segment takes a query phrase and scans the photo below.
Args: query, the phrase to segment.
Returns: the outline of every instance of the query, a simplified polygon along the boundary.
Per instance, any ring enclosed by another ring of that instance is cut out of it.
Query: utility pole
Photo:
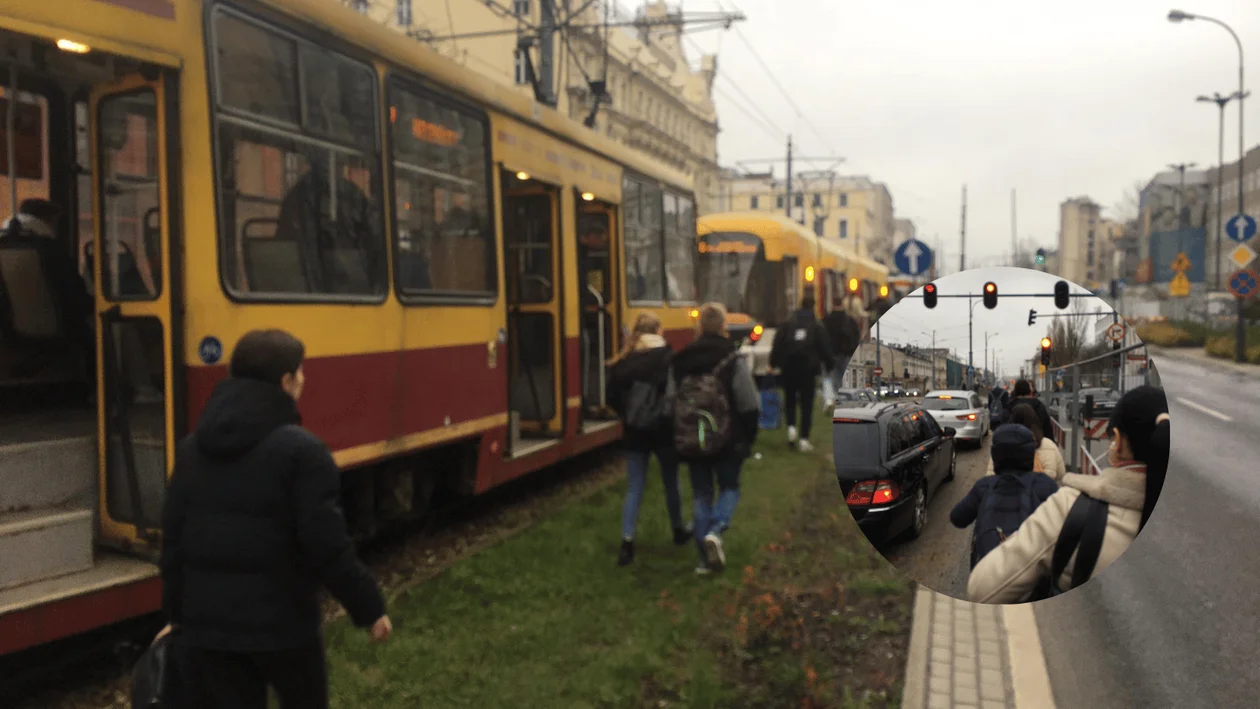
[[[1016,212],[1016,190],[1013,188],[1011,192],[1011,228],[1012,250],[1012,266],[1018,265],[1017,227]]]
[[[987,373],[989,364],[988,363],[988,344],[990,333],[986,331],[985,336],[985,345],[984,368],[984,372]]]
[[[554,0],[543,0],[540,5],[539,50],[539,65],[541,77],[541,90],[543,101],[554,108],[558,103],[555,87],[555,44],[556,22]]]
[[[932,386],[932,389],[937,389],[937,380],[935,360],[936,358],[936,330],[933,330],[933,341],[931,355]]]
[[[968,368],[966,376],[966,388],[970,389],[972,385],[971,377],[971,373],[974,363],[973,323],[974,317],[974,293],[968,298],[969,310],[969,345]]]
[[[789,219],[792,219],[793,198],[792,183],[793,172],[792,167],[793,152],[792,137],[788,135],[787,140],[786,163],[786,196],[785,201],[786,213]]]
[[[960,272],[966,269],[965,261],[966,247],[966,216],[967,192],[965,184],[962,189],[961,227]]]

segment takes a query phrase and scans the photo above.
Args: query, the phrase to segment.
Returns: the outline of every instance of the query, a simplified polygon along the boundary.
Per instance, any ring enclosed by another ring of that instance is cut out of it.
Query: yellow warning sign
[[[1180,252],[1174,261],[1171,265],[1171,269],[1179,273],[1183,273],[1191,268],[1192,264],[1184,252]]]
[[[1170,284],[1169,294],[1173,297],[1185,297],[1190,295],[1191,289],[1190,282],[1183,272],[1178,272],[1172,280]]]

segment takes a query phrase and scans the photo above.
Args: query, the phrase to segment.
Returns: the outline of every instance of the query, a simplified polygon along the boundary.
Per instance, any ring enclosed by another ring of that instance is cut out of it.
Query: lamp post
[[[1217,19],[1176,10],[1171,10],[1168,16],[1169,21],[1175,23],[1192,20],[1200,20],[1217,25],[1227,30],[1236,43],[1239,56],[1239,68],[1238,72],[1239,84],[1238,92],[1239,120],[1238,207],[1239,214],[1245,214],[1244,173],[1245,175],[1244,99],[1246,95],[1244,75],[1244,52],[1242,43],[1235,31],[1227,24]],[[1245,362],[1245,332],[1243,316],[1243,300],[1238,298],[1237,310],[1235,360],[1240,363]]]
[[[1224,136],[1225,108],[1228,103],[1236,98],[1245,98],[1250,93],[1240,94],[1236,92],[1227,96],[1222,96],[1219,92],[1211,96],[1198,96],[1196,101],[1218,104],[1219,110],[1218,165],[1216,172],[1217,182],[1216,190],[1217,196],[1217,213],[1215,242],[1216,256],[1216,267],[1215,290],[1220,291],[1222,287],[1222,234],[1224,230],[1223,213]]]

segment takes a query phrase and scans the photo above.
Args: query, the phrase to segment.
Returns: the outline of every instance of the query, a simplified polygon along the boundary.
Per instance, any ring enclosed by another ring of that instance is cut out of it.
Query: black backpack
[[[173,709],[179,706],[178,696],[180,689],[177,671],[177,660],[176,656],[180,631],[176,630],[169,633],[148,648],[134,667],[131,679],[131,709]]]
[[[1077,588],[1090,579],[1096,565],[1107,527],[1109,508],[1107,503],[1081,493],[1071,508],[1058,537],[1053,554],[1050,574],[1041,578],[1028,601],[1036,601],[1057,596],[1072,588]],[[1059,581],[1074,551],[1077,555],[1072,574],[1070,588],[1062,589]]]
[[[985,555],[1010,537],[1041,503],[1035,489],[1036,475],[1004,473],[998,476],[979,508],[975,525],[972,567]]]
[[[633,381],[625,397],[625,411],[624,424],[627,428],[640,431],[649,431],[659,429],[668,415],[668,402],[662,383],[641,381]]]

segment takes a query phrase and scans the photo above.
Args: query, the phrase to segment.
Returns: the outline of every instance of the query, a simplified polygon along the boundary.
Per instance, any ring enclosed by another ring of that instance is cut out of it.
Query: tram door
[[[506,287],[509,406],[510,428],[509,456],[528,451],[528,438],[550,438],[562,433],[564,408],[561,396],[561,303],[562,285],[559,275],[560,193],[558,189],[532,179],[525,173],[505,172],[501,176],[503,188],[503,223]]]
[[[93,91],[90,114],[92,163],[93,240],[86,249],[95,290],[99,469],[101,473],[99,518],[101,542],[125,549],[156,542],[173,443],[171,293],[169,186],[167,131],[175,116],[166,114],[166,93],[174,84],[133,77]]]
[[[577,259],[579,271],[579,286],[582,389],[582,419],[587,420],[608,418],[606,361],[614,355],[619,325],[616,308],[613,231],[616,220],[613,206],[603,202],[579,199],[577,210]]]

